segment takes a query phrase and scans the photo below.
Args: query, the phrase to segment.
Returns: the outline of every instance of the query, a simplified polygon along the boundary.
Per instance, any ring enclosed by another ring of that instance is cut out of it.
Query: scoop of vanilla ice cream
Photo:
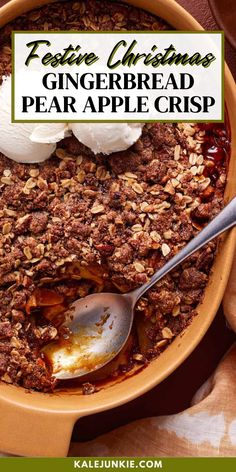
[[[0,152],[16,162],[27,163],[35,163],[42,162],[49,158],[57,146],[53,144],[61,139],[63,134],[61,124],[59,123],[52,127],[48,126],[47,140],[43,141],[34,141],[30,139],[30,136],[36,137],[40,134],[35,123],[11,123],[11,76],[4,77],[3,82],[0,88]],[[50,132],[54,138],[50,140]],[[63,130],[67,126],[63,124]],[[55,135],[58,135],[58,139],[56,139]]]
[[[56,143],[73,133],[78,140],[92,150],[95,154],[102,153],[107,155],[112,153],[126,150],[138,140],[142,133],[143,125],[138,123],[74,123],[70,124],[64,123],[37,124],[33,123],[11,123],[11,75],[3,78],[2,84],[0,87],[0,152],[15,161],[23,163],[37,163],[42,162],[49,158],[56,148]],[[24,80],[25,70],[18,74],[18,80]]]
[[[138,140],[142,133],[143,125],[138,123],[71,123],[69,126],[76,138],[82,143],[91,149],[95,154],[102,153],[107,155],[112,153],[126,150]]]
[[[46,124],[48,123],[44,123],[40,124],[36,124],[30,136],[30,140],[33,142],[38,143],[56,143],[63,139],[71,134],[66,123],[54,123]]]

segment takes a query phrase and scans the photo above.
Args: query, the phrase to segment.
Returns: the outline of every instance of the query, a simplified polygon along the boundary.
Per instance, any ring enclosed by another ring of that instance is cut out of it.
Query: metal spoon
[[[133,291],[126,294],[102,293],[93,294],[78,300],[72,304],[66,316],[65,325],[71,330],[72,334],[67,341],[51,343],[44,348],[45,355],[50,359],[53,369],[53,375],[58,379],[72,379],[96,371],[108,363],[119,353],[126,342],[132,327],[134,315],[134,307],[141,296],[163,277],[192,254],[220,234],[236,224],[236,196],[205,228],[159,270],[155,273],[147,283]]]

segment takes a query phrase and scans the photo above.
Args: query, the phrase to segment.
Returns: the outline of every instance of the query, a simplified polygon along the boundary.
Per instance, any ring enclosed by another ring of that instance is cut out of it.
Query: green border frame
[[[12,123],[64,123],[65,119],[63,120],[15,120],[15,41],[16,35],[25,34],[52,34],[120,34],[186,34],[221,34],[221,98],[222,96],[221,105],[221,120],[185,119],[173,120],[174,119],[158,120],[118,120],[66,120],[66,122],[69,123],[140,123],[153,123],[158,122],[163,123],[194,122],[198,123],[213,122],[219,123],[224,122],[225,116],[225,108],[224,104],[225,100],[224,96],[225,86],[224,66],[225,60],[225,38],[224,31],[220,30],[208,31],[204,30],[200,31],[185,30],[181,31],[172,30],[150,31],[141,30],[137,31],[136,30],[124,31],[121,30],[117,31],[108,30],[100,31],[88,31],[72,30],[48,31],[38,30],[40,31],[32,30],[21,30],[17,31],[12,31],[11,35],[12,39],[12,81],[11,88],[12,96],[11,119]]]
[[[216,457],[141,457],[112,457],[66,457],[56,458],[40,457],[0,457],[0,465],[4,472],[33,472],[42,472],[40,471],[50,472],[54,470],[58,472],[70,472],[74,471],[91,472],[95,471],[104,472],[129,472],[133,471],[140,472],[156,472],[160,471],[171,472],[212,472],[235,472],[236,462],[236,457],[224,457],[220,456]],[[107,464],[112,461],[119,463],[120,461],[120,466],[116,467],[111,464],[109,468]],[[78,467],[75,466],[79,463]]]

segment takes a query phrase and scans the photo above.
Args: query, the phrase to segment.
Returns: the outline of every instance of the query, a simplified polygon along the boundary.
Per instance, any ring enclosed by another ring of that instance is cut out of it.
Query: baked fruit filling
[[[107,156],[94,154],[72,136],[59,143],[53,157],[41,164],[19,164],[2,155],[0,161],[0,377],[3,381],[42,391],[51,391],[57,386],[51,374],[50,364],[42,352],[42,347],[52,340],[68,338],[68,332],[63,326],[64,313],[70,303],[93,292],[104,291],[126,292],[146,282],[151,275],[198,233],[222,208],[229,152],[229,137],[226,127],[222,124],[203,125],[191,123],[168,124],[157,123],[145,125],[140,140],[128,150]],[[163,279],[138,302],[132,335],[122,353],[94,379],[81,382],[84,394],[92,393],[101,386],[95,381],[120,376],[144,366],[159,354],[191,321],[202,298],[215,255],[216,241],[210,243]],[[113,2],[89,0],[85,2],[71,2],[52,4],[29,13],[9,24],[0,31],[1,77],[11,72],[11,52],[9,34],[11,30],[95,29],[169,29],[168,24],[139,9]]]

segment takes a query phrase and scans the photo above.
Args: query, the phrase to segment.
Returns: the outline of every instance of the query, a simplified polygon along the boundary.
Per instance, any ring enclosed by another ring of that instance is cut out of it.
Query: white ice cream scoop
[[[70,124],[64,123],[44,123],[40,124],[32,123],[11,123],[11,75],[3,78],[3,82],[0,88],[0,152],[15,161],[23,163],[37,163],[42,162],[49,158],[56,149],[56,143],[73,133],[76,138],[83,144],[90,148],[96,154],[101,153],[108,155],[112,153],[126,150],[138,140],[142,133],[143,125],[139,123],[74,123]],[[25,71],[22,71],[22,78],[18,76],[18,80],[24,80]]]
[[[95,154],[102,153],[107,155],[112,153],[126,150],[138,140],[142,133],[143,125],[139,123],[71,123],[69,126],[76,138],[82,143],[91,149]]]
[[[41,125],[37,125],[34,123],[11,123],[11,76],[4,77],[3,82],[0,88],[0,152],[16,162],[29,163],[43,162],[51,156],[56,147],[55,143],[64,138],[67,128],[66,124],[57,123],[50,126]]]
[[[40,124],[35,124],[32,132],[30,136],[30,140],[35,143],[49,144],[56,143],[63,139],[71,134],[66,123],[42,123]]]

